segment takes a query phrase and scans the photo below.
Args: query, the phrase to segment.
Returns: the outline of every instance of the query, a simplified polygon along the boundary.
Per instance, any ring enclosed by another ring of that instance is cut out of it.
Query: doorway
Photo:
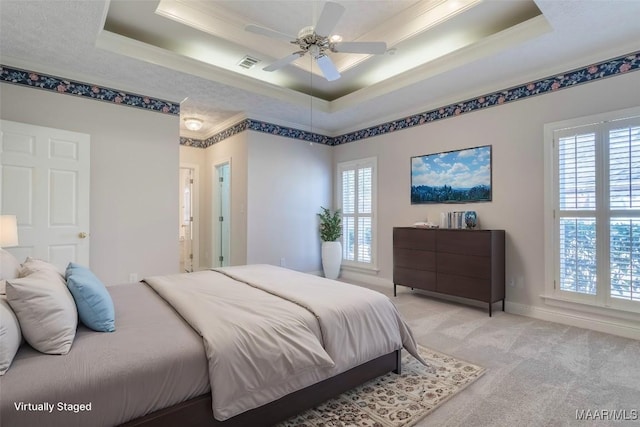
[[[19,246],[7,249],[17,258],[22,260],[29,256],[45,260],[53,264],[61,271],[65,271],[69,261],[89,266],[90,254],[90,135],[58,129],[2,120],[0,124],[0,192],[0,213],[16,215],[18,224]]]
[[[179,175],[180,182],[179,189],[179,242],[180,264],[180,272],[193,272],[197,263],[194,254],[194,238],[196,234],[194,228],[194,220],[196,209],[195,197],[197,193],[195,190],[196,172],[195,168],[181,165]]]
[[[212,265],[222,267],[230,265],[230,241],[231,219],[230,199],[231,195],[230,189],[231,187],[231,168],[230,161],[225,161],[214,165],[214,177],[212,197],[212,211],[214,214],[213,221],[212,234],[213,252],[214,256]]]

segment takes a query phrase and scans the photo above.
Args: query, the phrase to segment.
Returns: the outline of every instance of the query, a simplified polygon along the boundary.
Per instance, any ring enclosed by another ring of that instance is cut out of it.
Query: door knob
[[[85,232],[80,232],[78,235],[79,238],[82,239],[86,238],[89,235]]]

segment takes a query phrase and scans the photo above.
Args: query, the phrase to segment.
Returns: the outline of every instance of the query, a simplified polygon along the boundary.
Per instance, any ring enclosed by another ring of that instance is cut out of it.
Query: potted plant
[[[317,214],[320,220],[320,224],[319,229],[322,242],[322,264],[325,277],[331,279],[336,279],[339,275],[342,256],[342,249],[340,241],[337,240],[342,236],[341,214],[339,209],[332,213],[330,209],[321,207],[322,212]]]

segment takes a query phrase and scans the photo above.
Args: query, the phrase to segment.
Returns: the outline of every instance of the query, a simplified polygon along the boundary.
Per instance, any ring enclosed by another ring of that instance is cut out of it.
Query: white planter
[[[342,257],[342,252],[341,243],[337,241],[333,242],[322,242],[322,264],[325,277],[329,279],[338,279]]]

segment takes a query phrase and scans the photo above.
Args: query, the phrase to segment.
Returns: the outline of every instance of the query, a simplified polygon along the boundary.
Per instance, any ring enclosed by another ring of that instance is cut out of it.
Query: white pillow
[[[31,274],[37,271],[42,271],[42,270],[54,272],[59,274],[64,279],[64,275],[52,264],[43,260],[37,259],[31,257],[27,257],[25,261],[22,265],[20,271],[19,277],[26,277]]]
[[[16,278],[20,276],[21,267],[19,262],[12,254],[5,250],[0,248],[0,280],[3,281]],[[0,282],[0,295],[5,293],[3,284]]]
[[[10,305],[19,321],[23,337],[32,347],[41,352],[51,354],[68,354],[75,337],[78,319],[77,310],[72,296],[67,288],[64,280],[57,271],[46,270],[39,270],[25,277],[7,281],[7,298]]]
[[[5,296],[0,296],[0,376],[5,374],[8,370],[18,350],[22,340],[20,326],[17,318],[9,305]]]

